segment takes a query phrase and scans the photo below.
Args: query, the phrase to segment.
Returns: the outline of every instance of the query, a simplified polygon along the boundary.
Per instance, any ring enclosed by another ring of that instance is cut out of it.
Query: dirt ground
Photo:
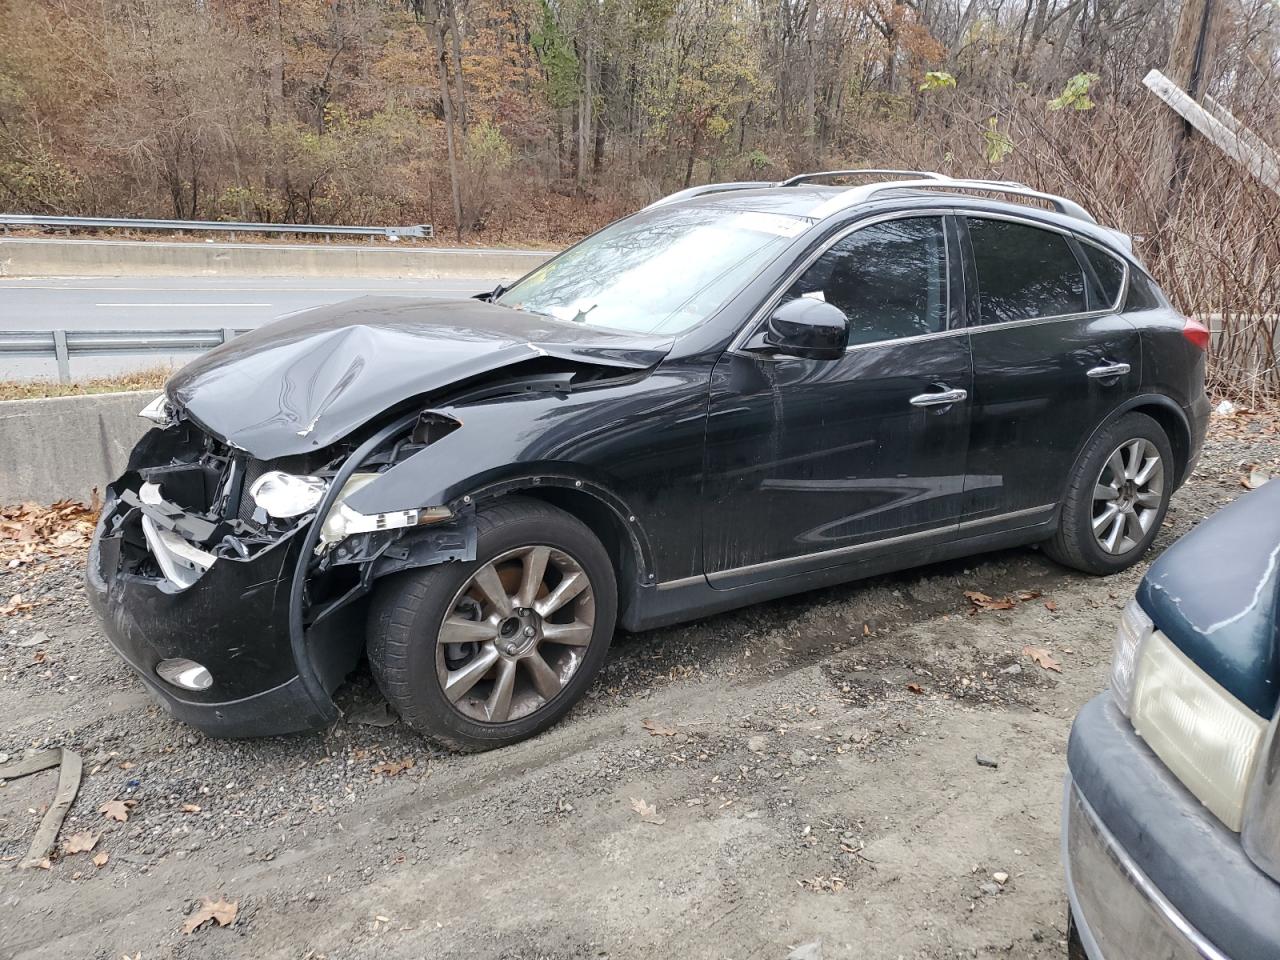
[[[49,870],[17,868],[57,781],[52,771],[0,785],[0,958],[508,958],[788,958],[1054,958],[1066,956],[1058,828],[1067,734],[1076,709],[1104,687],[1115,621],[1146,566],[1104,581],[1066,572],[1033,550],[1017,550],[842,586],[650,634],[617,636],[608,666],[588,699],[565,723],[534,741],[476,757],[433,752],[401,725],[374,726],[379,698],[365,669],[338,696],[348,716],[325,733],[242,742],[210,740],[166,717],[106,645],[84,603],[79,555],[0,568],[0,604],[18,592],[34,609],[0,617],[0,755],[66,745],[84,757],[86,779],[61,835],[100,834],[93,851],[56,857]],[[1273,418],[1215,416],[1210,443],[1195,477],[1177,494],[1157,550],[1244,490],[1243,477],[1280,473],[1280,436]],[[205,896],[236,903],[234,923],[181,930]],[[966,590],[1013,601],[1010,609],[976,610]],[[110,800],[133,801],[123,824],[98,812]],[[1047,650],[1062,672],[1045,669],[1022,652],[1025,645]]]

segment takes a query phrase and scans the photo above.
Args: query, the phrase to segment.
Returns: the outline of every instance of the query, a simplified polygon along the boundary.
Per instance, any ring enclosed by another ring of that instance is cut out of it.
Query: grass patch
[[[174,371],[169,367],[158,367],[151,369],[114,376],[64,383],[47,380],[0,380],[0,401],[97,394],[124,391],[159,390]]]

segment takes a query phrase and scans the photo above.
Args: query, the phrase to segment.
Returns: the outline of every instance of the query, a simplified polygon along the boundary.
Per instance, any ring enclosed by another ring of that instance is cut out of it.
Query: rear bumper
[[[1082,942],[1091,960],[1127,960],[1139,957],[1158,957],[1162,960],[1244,960],[1280,956],[1280,887],[1248,860],[1237,837],[1205,810],[1138,738],[1106,693],[1083,708],[1072,729],[1063,821],[1063,856],[1070,907]]]

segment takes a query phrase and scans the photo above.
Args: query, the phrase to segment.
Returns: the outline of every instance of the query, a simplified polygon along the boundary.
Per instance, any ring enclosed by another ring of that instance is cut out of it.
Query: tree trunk
[[[817,0],[809,0],[806,10],[806,16],[804,32],[805,65],[805,80],[804,133],[810,160],[817,156],[816,79],[817,70],[814,40]]]
[[[273,34],[272,38],[273,44],[269,66],[270,77],[269,90],[269,123],[278,122],[284,115],[284,79],[285,57],[282,22],[281,0],[271,0],[270,11]]]
[[[580,192],[584,192],[589,181],[592,150],[594,46],[589,36],[586,42],[586,52],[583,65],[583,82],[579,102],[577,162],[577,184]]]
[[[454,113],[447,66],[447,54],[438,0],[431,0],[429,7],[430,17],[424,23],[433,42],[437,71],[438,89],[441,100],[443,117],[445,125],[447,153],[451,185],[453,211],[455,218],[455,236],[460,241],[465,230],[461,198],[460,175],[455,137]]]
[[[1215,0],[1183,0],[1164,74],[1198,102],[1202,97],[1209,73],[1214,50],[1213,23]],[[1160,230],[1176,212],[1188,158],[1187,142],[1191,132],[1190,125],[1173,111],[1164,111],[1162,130],[1157,131],[1152,159],[1150,188],[1153,202],[1154,228],[1153,233],[1158,239]]]
[[[442,0],[448,30],[451,35],[453,60],[452,69],[454,76],[456,114],[459,130],[465,134],[468,120],[463,72],[463,58],[456,9],[456,0]]]

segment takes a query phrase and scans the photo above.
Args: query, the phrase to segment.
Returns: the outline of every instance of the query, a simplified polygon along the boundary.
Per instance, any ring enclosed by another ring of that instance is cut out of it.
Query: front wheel
[[[373,674],[384,695],[409,726],[449,748],[475,751],[503,746],[539,733],[559,720],[580,699],[605,660],[616,617],[616,582],[609,556],[591,530],[573,516],[535,499],[509,498],[477,512],[477,559],[406,572],[379,585],[369,614],[368,651]]]
[[[1140,413],[1125,414],[1096,435],[1079,458],[1067,489],[1056,534],[1045,546],[1046,552],[1059,563],[1085,572],[1102,575],[1120,572],[1138,561],[1152,545],[1165,515],[1173,488],[1173,455],[1167,435],[1155,419]]]

